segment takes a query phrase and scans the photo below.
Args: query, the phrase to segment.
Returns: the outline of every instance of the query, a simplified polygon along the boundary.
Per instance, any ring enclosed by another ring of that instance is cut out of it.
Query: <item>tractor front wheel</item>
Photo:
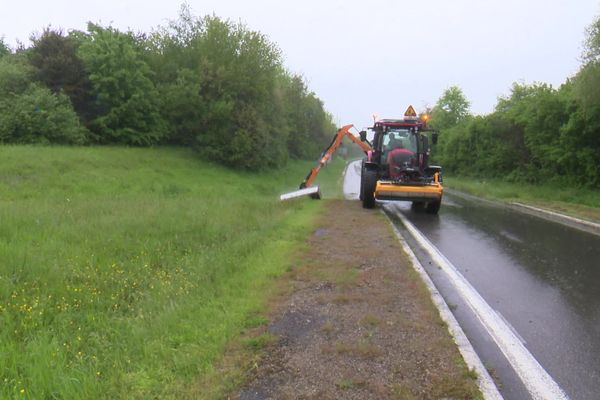
[[[441,204],[441,199],[437,201],[429,202],[426,207],[426,212],[430,214],[438,214]]]
[[[377,181],[377,172],[372,170],[365,169],[363,172],[361,182],[362,202],[363,208],[372,209],[375,205],[375,189]]]
[[[425,203],[422,201],[413,201],[411,207],[412,210],[416,212],[420,212],[424,210],[425,206]]]

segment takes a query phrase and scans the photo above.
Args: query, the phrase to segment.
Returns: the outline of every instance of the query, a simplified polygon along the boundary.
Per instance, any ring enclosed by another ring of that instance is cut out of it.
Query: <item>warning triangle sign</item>
[[[415,110],[412,105],[409,105],[409,106],[404,114],[405,117],[417,117],[417,114]]]

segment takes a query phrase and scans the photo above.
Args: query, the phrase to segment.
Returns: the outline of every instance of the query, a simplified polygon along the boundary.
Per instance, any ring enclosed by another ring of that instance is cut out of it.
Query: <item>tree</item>
[[[0,38],[0,58],[1,58],[7,55],[11,54],[11,51],[7,44],[5,43],[3,38]]]
[[[159,111],[158,93],[150,77],[152,73],[147,63],[143,61],[133,35],[121,32],[111,27],[106,28],[89,23],[88,32],[79,47],[78,55],[82,58],[89,73],[95,105],[98,114],[90,124],[95,140],[100,143],[120,143],[138,145],[148,145],[159,142],[165,134],[165,124]]]
[[[288,131],[287,147],[291,157],[298,158],[316,158],[327,144],[330,137],[335,131],[331,116],[326,113],[321,102],[314,93],[309,92],[306,84],[302,77],[295,75],[285,75],[282,79],[282,94]]]
[[[325,146],[335,127],[321,100],[308,89],[303,79],[284,70],[280,49],[263,34],[250,30],[242,24],[220,19],[215,16],[193,17],[188,7],[184,5],[178,20],[149,34],[124,32],[90,23],[86,31],[71,31],[67,36],[60,30],[45,28],[40,35],[32,37],[32,46],[27,49],[22,46],[13,55],[0,40],[0,98],[5,126],[3,140],[66,142],[80,142],[81,127],[71,121],[73,106],[88,129],[88,142],[145,145],[165,143],[194,147],[203,158],[240,169],[257,170],[283,165],[289,157],[312,158]],[[57,126],[64,130],[64,137],[60,135]],[[23,114],[15,106],[23,107]]]
[[[598,61],[600,60],[600,16],[597,16],[592,23],[586,28],[583,53],[582,54],[582,59],[585,65],[587,64]]]
[[[438,148],[438,152],[445,167],[451,171],[467,175],[498,176],[508,180],[535,182],[555,181],[571,185],[578,184],[596,188],[600,186],[600,90],[600,17],[596,17],[586,31],[585,48],[582,56],[583,64],[578,73],[556,90],[550,85],[542,83],[525,84],[513,83],[509,95],[500,97],[493,113],[488,115],[471,118],[465,117],[468,104],[461,98],[459,90],[447,90],[437,103],[433,113],[432,125],[443,130]]]
[[[259,169],[283,164],[287,158],[286,140],[282,117],[282,105],[276,94],[276,82],[281,70],[281,56],[279,51],[264,35],[249,30],[241,24],[236,24],[213,17],[206,17],[197,21],[195,28],[197,35],[191,42],[190,47],[201,56],[196,70],[203,78],[201,93],[209,105],[202,125],[206,129],[196,138],[199,151],[207,157],[226,164],[247,169]]]
[[[586,30],[586,38],[584,44],[583,65],[575,77],[566,84],[563,91],[567,98],[569,121],[562,127],[561,136],[568,151],[568,157],[564,160],[574,170],[579,172],[578,179],[581,183],[591,186],[600,187],[600,172],[597,167],[600,163],[600,93],[598,89],[600,85],[600,17],[596,17],[593,22]]]
[[[600,15],[593,22],[586,30],[586,38],[584,42],[583,60],[584,64],[574,79],[573,93],[576,99],[582,107],[584,112],[587,116],[596,115],[600,115],[600,90],[597,89],[600,87]]]
[[[592,63],[583,67],[573,80],[564,85],[563,91],[566,99],[568,117],[568,121],[561,129],[561,143],[564,148],[562,162],[578,183],[593,187],[600,187],[600,172],[597,167],[600,163],[600,100],[593,89],[585,85],[596,84],[600,81],[600,71],[597,63]]]
[[[432,127],[441,130],[452,127],[466,120],[470,115],[469,108],[471,104],[458,86],[452,86],[447,88],[438,100],[432,110],[432,119],[431,123]]]
[[[172,133],[170,141],[183,144],[191,144],[206,158],[228,165],[246,169],[258,169],[281,165],[286,161],[289,152],[287,139],[291,132],[292,114],[305,112],[306,107],[297,109],[288,106],[289,83],[288,75],[283,68],[279,49],[262,34],[249,30],[244,25],[213,17],[194,18],[184,6],[179,19],[171,23],[169,27],[152,35],[150,47],[156,50],[165,57],[150,56],[149,60],[157,74],[156,81],[164,101],[162,109]],[[301,92],[300,97],[304,98],[307,93]]]
[[[31,40],[33,45],[27,53],[30,63],[35,69],[35,78],[43,83],[54,93],[65,93],[70,99],[74,108],[84,121],[88,121],[94,116],[91,107],[91,98],[90,93],[92,88],[83,62],[77,54],[78,41],[73,37],[64,35],[62,31],[46,28],[40,36],[33,36]]]

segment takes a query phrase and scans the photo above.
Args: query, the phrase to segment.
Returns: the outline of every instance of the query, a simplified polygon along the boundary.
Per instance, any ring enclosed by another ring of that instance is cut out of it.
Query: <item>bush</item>
[[[29,86],[32,80],[33,70],[23,57],[13,56],[0,57],[0,101],[7,99],[11,95],[23,93]]]
[[[86,130],[81,126],[68,97],[61,93],[55,95],[48,89],[32,82],[33,70],[21,55],[10,55],[0,59],[0,142],[7,143],[50,143],[79,144],[86,141]]]
[[[48,89],[32,83],[23,93],[10,95],[0,100],[0,141],[10,143],[44,143],[81,144],[86,141],[86,130],[80,125],[79,120],[71,105],[69,98],[63,94],[54,94]]]

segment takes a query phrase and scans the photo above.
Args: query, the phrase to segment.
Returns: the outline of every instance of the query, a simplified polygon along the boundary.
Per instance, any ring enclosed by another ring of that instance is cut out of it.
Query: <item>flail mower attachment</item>
[[[318,185],[312,187],[304,188],[291,192],[280,195],[280,200],[282,201],[303,196],[309,196],[314,199],[321,199],[321,193]]]
[[[293,198],[309,195],[312,199],[321,199],[321,193],[318,186],[310,186],[322,167],[328,162],[337,148],[342,144],[342,140],[347,137],[352,141],[357,144],[366,152],[371,150],[370,146],[366,144],[349,132],[353,125],[346,125],[338,130],[334,136],[329,146],[322,153],[317,165],[313,167],[300,186],[299,190],[281,195],[279,200],[287,200]]]

